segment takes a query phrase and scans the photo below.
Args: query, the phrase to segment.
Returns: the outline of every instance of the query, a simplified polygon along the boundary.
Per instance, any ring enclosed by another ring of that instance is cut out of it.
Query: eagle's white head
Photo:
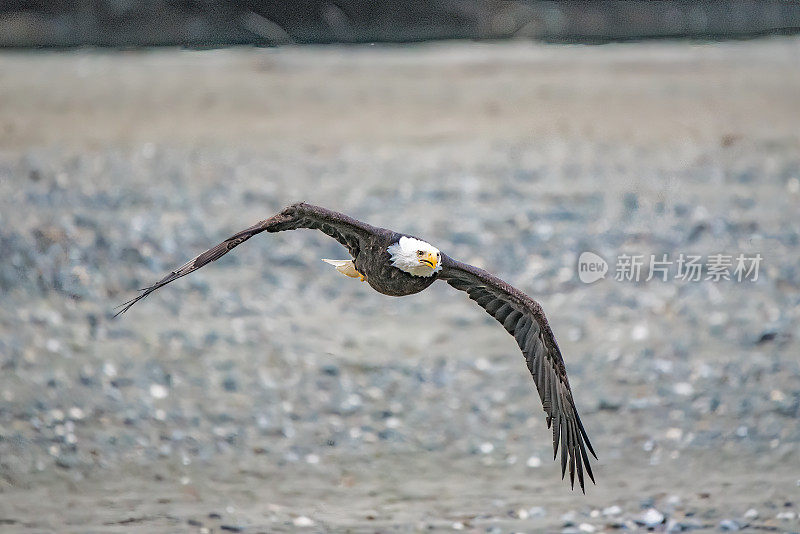
[[[389,246],[387,250],[391,256],[391,261],[392,265],[406,272],[415,276],[428,277],[441,270],[441,255],[440,251],[429,243],[411,237],[403,236],[398,242]]]

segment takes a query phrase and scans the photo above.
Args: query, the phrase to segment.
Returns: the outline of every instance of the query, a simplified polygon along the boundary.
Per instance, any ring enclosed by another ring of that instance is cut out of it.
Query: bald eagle
[[[569,465],[570,483],[573,489],[576,473],[580,487],[584,490],[584,469],[594,483],[587,450],[597,458],[577,411],[561,353],[541,306],[527,295],[486,271],[453,259],[421,239],[370,225],[334,211],[304,203],[298,203],[289,206],[279,213],[235,234],[221,243],[200,254],[143,291],[140,295],[122,304],[116,315],[123,313],[136,303],[161,287],[218,259],[243,242],[262,232],[276,232],[304,228],[320,230],[346,247],[352,258],[347,260],[325,260],[343,274],[366,282],[375,290],[385,295],[400,296],[415,294],[425,289],[437,280],[443,280],[453,287],[464,292],[502,325],[515,339],[521,349],[540,396],[548,425],[553,431],[554,461],[560,452],[562,480]]]

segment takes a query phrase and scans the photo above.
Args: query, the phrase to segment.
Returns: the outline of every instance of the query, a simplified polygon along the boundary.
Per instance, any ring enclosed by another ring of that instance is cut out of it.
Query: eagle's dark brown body
[[[388,247],[405,235],[383,228],[372,226],[345,215],[302,203],[290,206],[273,218],[275,222],[267,225],[266,231],[272,232],[298,228],[313,228],[318,229],[329,235],[347,247],[353,258],[355,267],[364,276],[371,287],[380,293],[391,296],[405,296],[420,292],[430,286],[438,277],[424,277],[414,276],[391,265]],[[336,228],[342,223],[357,230],[363,236],[349,236]],[[289,222],[282,222],[282,218],[288,218]]]
[[[365,276],[366,280],[373,289],[385,295],[394,296],[404,296],[417,293],[429,287],[437,278],[436,274],[428,277],[414,276],[393,266],[390,261],[391,256],[387,250],[389,246],[396,242],[404,235],[378,227],[376,237],[366,250],[360,250],[354,261],[356,269]]]
[[[444,254],[440,254],[440,270],[434,270],[430,276],[415,276],[393,265],[389,247],[397,243],[405,235],[383,228],[375,227],[342,214],[316,206],[300,203],[289,206],[279,213],[236,234],[188,262],[145,290],[142,294],[124,304],[119,314],[127,311],[131,306],[157,289],[216,260],[241,243],[261,232],[275,232],[305,228],[318,229],[337,240],[349,250],[355,268],[377,292],[392,296],[403,296],[421,292],[437,280],[443,280],[453,287],[464,292],[502,325],[515,339],[523,354],[540,396],[548,424],[553,430],[554,457],[558,454],[560,445],[562,478],[569,464],[570,478],[573,482],[576,474],[582,490],[584,486],[584,469],[594,481],[587,451],[594,453],[575,406],[563,359],[552,331],[539,304],[524,293],[482,269],[456,261]]]

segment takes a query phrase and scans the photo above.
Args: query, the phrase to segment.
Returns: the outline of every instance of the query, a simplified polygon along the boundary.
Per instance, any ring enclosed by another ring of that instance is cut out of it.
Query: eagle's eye
[[[422,250],[418,250],[417,253],[417,255],[421,257],[422,255],[423,257],[424,252]]]

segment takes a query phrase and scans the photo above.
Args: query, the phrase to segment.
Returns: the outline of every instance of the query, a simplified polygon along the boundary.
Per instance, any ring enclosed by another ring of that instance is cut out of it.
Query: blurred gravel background
[[[800,40],[781,39],[723,44],[659,43],[586,48],[521,44],[214,51],[7,53],[0,55],[0,521],[3,532],[349,531],[590,532],[619,529],[800,531],[800,264]],[[453,256],[489,269],[542,302],[563,350],[579,409],[600,457],[586,497],[560,481],[539,400],[514,340],[463,295],[442,284],[410,298],[391,299],[337,273],[319,259],[345,257],[344,249],[319,232],[295,232],[259,237],[217,263],[177,282],[113,321],[112,308],[203,249],[298,199],[316,203],[382,226],[421,235]],[[619,254],[760,254],[764,257],[757,282],[579,282],[576,257],[586,249],[612,261]]]

